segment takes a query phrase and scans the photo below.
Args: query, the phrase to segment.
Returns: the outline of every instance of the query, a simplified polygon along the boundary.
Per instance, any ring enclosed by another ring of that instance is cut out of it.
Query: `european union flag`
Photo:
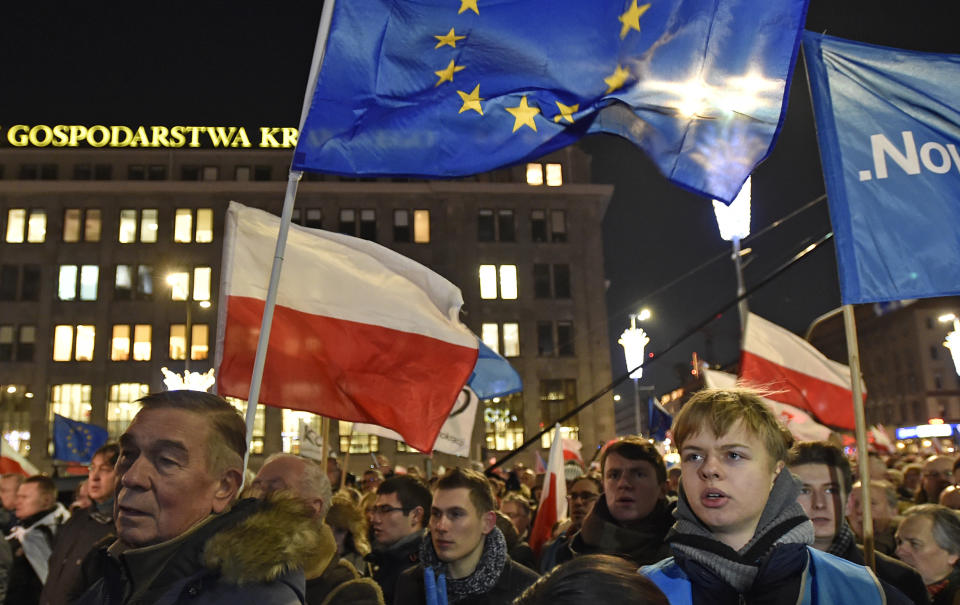
[[[804,38],[804,50],[809,74],[831,219],[835,234],[842,299],[845,304],[886,301],[960,294],[960,137],[960,55],[924,53],[870,45],[807,32]]]
[[[664,441],[667,431],[671,428],[673,417],[659,403],[656,398],[651,396],[648,400],[648,413],[650,433],[656,441]]]
[[[64,461],[86,463],[90,462],[95,451],[107,441],[108,437],[107,430],[99,426],[74,420],[55,414],[53,427],[54,459]]]
[[[348,175],[374,176],[457,177],[535,158],[573,143],[587,133],[606,132],[623,136],[645,150],[668,178],[688,189],[730,202],[754,167],[769,153],[779,128],[806,10],[807,0],[434,0],[344,0],[335,4],[323,61],[293,161],[293,169]]]
[[[483,341],[478,339],[478,357],[475,368],[467,382],[468,386],[474,391],[479,399],[489,399],[495,397],[502,397],[522,390],[522,381],[519,375],[507,360],[488,347]]]

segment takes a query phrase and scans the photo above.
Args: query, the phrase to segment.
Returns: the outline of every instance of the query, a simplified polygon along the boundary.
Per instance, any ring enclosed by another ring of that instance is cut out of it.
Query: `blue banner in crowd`
[[[648,409],[649,427],[650,435],[657,441],[662,442],[666,438],[666,434],[672,425],[673,417],[665,408],[663,408],[656,398],[651,396],[648,400]]]
[[[851,304],[960,294],[960,93],[960,55],[931,54],[881,47],[805,32],[804,51],[811,85],[823,168],[836,244],[843,304]]]
[[[335,4],[324,59],[294,157],[293,168],[345,175],[451,177],[477,173],[534,158],[566,146],[590,132],[609,132],[625,137],[648,152],[666,176],[683,187],[730,202],[754,167],[768,154],[778,131],[808,0],[679,0],[668,2],[602,0],[348,0]]]
[[[94,452],[108,440],[108,434],[107,430],[99,426],[74,420],[55,414],[53,426],[54,459],[62,461],[88,463],[92,459]]]

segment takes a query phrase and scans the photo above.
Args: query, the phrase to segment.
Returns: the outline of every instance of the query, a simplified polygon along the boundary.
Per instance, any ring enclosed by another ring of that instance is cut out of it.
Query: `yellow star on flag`
[[[479,12],[477,4],[478,0],[461,0],[461,5],[458,14],[462,14],[464,12],[469,9],[474,11],[479,16]]]
[[[554,122],[560,123],[561,119],[565,119],[572,124],[574,121],[572,114],[578,111],[579,107],[579,103],[571,106],[565,105],[557,101],[556,103],[559,109],[560,113],[554,117]]]
[[[451,60],[449,64],[445,69],[434,72],[440,78],[434,87],[438,86],[446,81],[453,82],[453,74],[466,68],[462,66],[455,65],[454,60]]]
[[[467,36],[457,36],[455,33],[454,28],[451,28],[449,32],[445,35],[437,35],[433,36],[439,41],[434,48],[437,49],[444,45],[448,45],[453,48],[456,48],[456,41],[463,39]]]
[[[461,91],[457,91],[463,102],[463,104],[458,113],[462,113],[468,110],[474,110],[483,116],[483,111],[480,101],[485,100],[479,96],[479,85],[478,83],[472,92],[468,93]]]
[[[537,129],[533,117],[540,113],[540,109],[535,107],[528,106],[526,94],[521,99],[519,106],[513,107],[504,108],[515,117],[515,123],[512,132],[516,132],[523,125],[529,126],[535,133]]]
[[[604,82],[609,86],[605,94],[608,94],[622,87],[629,77],[630,75],[629,71],[618,64],[613,74],[604,79]]]
[[[650,7],[649,3],[638,7],[637,0],[633,0],[631,5],[626,12],[619,16],[618,19],[622,25],[620,35],[621,39],[625,38],[628,32],[632,30],[640,31],[639,19]]]

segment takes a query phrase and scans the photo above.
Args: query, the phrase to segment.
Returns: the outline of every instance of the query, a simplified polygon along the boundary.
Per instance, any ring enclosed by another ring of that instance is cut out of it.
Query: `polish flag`
[[[39,470],[8,443],[6,439],[0,438],[0,474],[14,473],[23,475],[28,477],[34,475],[40,474]]]
[[[828,439],[832,432],[830,428],[816,422],[810,414],[798,408],[763,397],[761,399],[797,440],[802,441],[823,441]],[[737,386],[737,377],[732,374],[704,368],[702,372],[706,386],[710,388],[729,389]]]
[[[547,469],[539,504],[533,527],[530,532],[529,543],[532,550],[538,555],[543,545],[550,540],[552,530],[557,521],[566,518],[567,514],[566,484],[564,470],[564,460],[562,440],[558,424],[555,430],[553,440],[548,458]]]
[[[478,359],[477,339],[458,318],[463,302],[460,290],[441,276],[414,261],[373,242],[336,233],[290,225],[261,386],[260,403],[311,412],[346,421],[371,423],[396,430],[408,444],[423,452],[429,452]],[[219,395],[248,398],[259,332],[281,219],[266,212],[231,202],[227,213],[221,281],[217,343]]]
[[[772,391],[770,399],[812,412],[820,422],[827,425],[851,430],[855,429],[850,367],[827,358],[809,343],[791,332],[750,312],[747,319],[741,358],[741,377],[744,382]]]
[[[575,461],[583,465],[584,463],[581,453],[582,449],[582,443],[578,440],[574,439],[562,438],[561,442],[563,450],[563,455],[564,461]]]

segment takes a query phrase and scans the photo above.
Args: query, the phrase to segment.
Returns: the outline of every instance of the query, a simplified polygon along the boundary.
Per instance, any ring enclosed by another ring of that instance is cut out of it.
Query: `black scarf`
[[[486,536],[482,553],[476,568],[469,576],[458,579],[453,579],[449,577],[447,565],[438,558],[429,535],[423,539],[420,549],[420,560],[424,567],[432,569],[438,574],[445,574],[448,598],[450,603],[455,603],[471,595],[484,594],[490,591],[497,583],[503,571],[507,561],[506,541],[502,533],[498,528],[494,527],[492,531]]]
[[[830,546],[826,552],[839,557],[844,558],[848,550],[855,541],[855,536],[851,528],[844,518]]]
[[[799,556],[805,564],[806,558],[805,546],[814,542],[814,528],[797,501],[801,483],[788,472],[781,472],[775,480],[753,538],[737,552],[715,539],[709,529],[693,512],[681,487],[678,505],[675,515],[677,521],[667,538],[679,564],[692,576],[689,566],[691,562],[717,577],[740,594],[749,592],[754,588],[775,547],[782,545],[799,545],[804,549],[789,549],[790,567],[794,567]]]

